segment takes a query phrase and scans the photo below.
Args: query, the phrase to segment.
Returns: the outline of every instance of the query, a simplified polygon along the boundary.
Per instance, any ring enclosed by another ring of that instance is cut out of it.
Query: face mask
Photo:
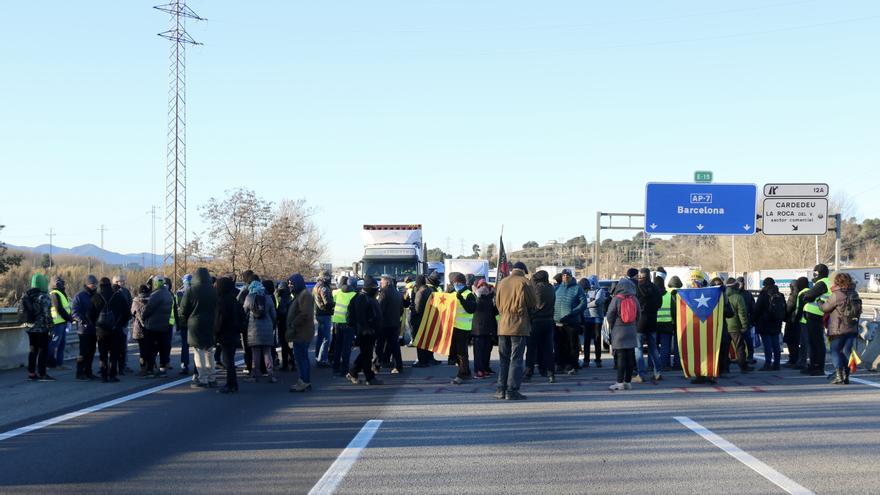
[[[465,285],[463,284],[454,284],[454,287],[456,291],[460,291],[464,289],[465,287]]]

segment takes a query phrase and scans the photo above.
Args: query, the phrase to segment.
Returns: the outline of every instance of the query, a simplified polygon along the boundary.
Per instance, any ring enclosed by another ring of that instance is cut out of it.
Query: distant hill
[[[127,266],[132,264],[141,265],[145,267],[151,267],[153,255],[149,253],[138,253],[122,254],[103,249],[93,244],[85,244],[71,248],[67,248],[56,246],[51,247],[53,255],[70,255],[93,258],[107,264]],[[18,246],[7,244],[7,247],[12,250],[42,254],[49,254],[49,244],[44,244],[33,247],[22,246]],[[157,266],[162,263],[162,255],[155,256]]]

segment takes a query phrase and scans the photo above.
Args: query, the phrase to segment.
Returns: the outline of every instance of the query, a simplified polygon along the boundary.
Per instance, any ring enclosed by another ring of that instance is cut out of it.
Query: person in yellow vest
[[[670,358],[672,354],[672,344],[675,328],[672,317],[672,308],[673,294],[671,290],[667,290],[664,278],[655,275],[653,282],[661,296],[661,305],[657,313],[656,328],[657,341],[661,365],[661,371],[667,371],[671,369]]]
[[[473,317],[477,303],[475,295],[467,288],[465,275],[457,272],[452,280],[454,290],[457,296],[456,314],[450,351],[450,357],[454,357],[458,366],[458,373],[452,380],[451,384],[460,384],[471,378],[468,348],[472,327]]]
[[[332,341],[333,349],[331,360],[331,366],[334,375],[344,376],[349,371],[352,344],[354,337],[355,329],[347,324],[348,309],[353,298],[358,294],[352,285],[356,282],[343,275],[337,282],[337,289],[333,291],[332,295],[334,303],[334,312],[331,319],[335,335]]]
[[[54,280],[54,288],[49,294],[51,302],[51,315],[53,323],[53,327],[49,344],[47,367],[59,370],[69,369],[63,365],[67,329],[72,320],[70,303],[65,291],[65,282],[62,277],[56,276]]]
[[[803,294],[805,323],[810,349],[809,353],[810,365],[800,372],[813,376],[825,376],[825,360],[826,350],[825,343],[824,312],[820,306],[830,298],[832,293],[828,267],[823,264],[819,264],[814,267],[813,274],[813,287]]]

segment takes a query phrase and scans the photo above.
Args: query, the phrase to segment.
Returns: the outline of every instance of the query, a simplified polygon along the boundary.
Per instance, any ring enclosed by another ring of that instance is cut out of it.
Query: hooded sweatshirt
[[[638,320],[625,324],[621,318],[620,312],[621,304],[625,298],[632,298],[636,308],[637,315],[641,315],[641,309],[636,294],[636,286],[629,278],[621,278],[615,289],[613,297],[607,312],[607,318],[610,329],[612,349],[616,350],[621,349],[628,349],[635,348],[637,344],[636,333],[637,335]]]
[[[229,277],[219,277],[217,280],[217,300],[215,317],[214,322],[214,334],[216,341],[224,345],[234,346],[240,342],[242,331],[246,323],[246,318],[242,306],[238,301],[236,297],[234,281]]]
[[[170,325],[169,323],[173,309],[173,300],[172,295],[160,279],[153,279],[153,289],[143,313],[143,320],[147,331],[152,332],[168,332]]]
[[[26,324],[26,331],[29,333],[47,333],[53,326],[53,320],[51,314],[51,300],[48,295],[48,283],[46,278],[41,274],[37,273],[32,276],[31,283],[31,287],[27,292],[25,296],[31,299],[36,316],[35,322]]]
[[[109,336],[115,333],[120,329],[123,322],[127,322],[130,313],[130,309],[124,296],[114,291],[108,279],[102,279],[102,283],[100,284],[96,293],[92,298],[92,305],[89,311],[89,319],[95,323],[96,327],[96,334],[99,339]],[[100,324],[100,316],[106,305],[108,307],[107,311],[111,312],[113,321],[111,326],[105,327]]]
[[[293,274],[288,281],[293,295],[293,300],[288,311],[287,322],[286,337],[289,342],[298,343],[305,343],[310,342],[314,334],[315,304],[315,300],[312,293],[306,289],[304,278],[299,274]]]
[[[548,273],[542,269],[533,274],[532,280],[535,290],[535,310],[532,314],[531,319],[532,322],[546,321],[553,321],[556,301],[556,294],[554,288],[550,283]]]

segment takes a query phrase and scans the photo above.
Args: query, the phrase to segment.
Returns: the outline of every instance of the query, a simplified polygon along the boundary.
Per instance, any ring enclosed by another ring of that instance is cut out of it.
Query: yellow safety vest
[[[349,305],[351,301],[356,295],[356,291],[343,292],[339,290],[333,291],[333,298],[335,305],[334,314],[332,315],[331,322],[336,323],[346,323],[347,321],[346,317]]]
[[[471,331],[472,328],[473,314],[466,311],[461,304],[456,304],[456,312],[454,328],[467,331]],[[466,288],[461,294],[462,299],[466,299],[472,292]]]
[[[672,321],[671,305],[672,299],[672,295],[670,291],[667,291],[662,297],[662,303],[660,308],[657,314],[657,323],[671,323]]]
[[[825,294],[821,295],[813,302],[804,304],[804,312],[823,317],[824,313],[821,308],[821,304],[827,301],[832,296],[830,280],[827,277],[816,281],[816,285],[821,282],[825,283],[826,290]]]
[[[58,299],[65,311],[69,316],[70,312],[70,304],[66,296],[60,291],[56,289],[49,292],[56,295]],[[61,317],[54,304],[51,307],[51,315],[53,319],[53,324],[58,325],[66,322],[66,320]]]
[[[169,325],[174,326],[176,322],[175,317],[175,309],[178,305],[178,301],[175,293],[171,292],[172,296],[173,306],[170,313],[169,324]]]

